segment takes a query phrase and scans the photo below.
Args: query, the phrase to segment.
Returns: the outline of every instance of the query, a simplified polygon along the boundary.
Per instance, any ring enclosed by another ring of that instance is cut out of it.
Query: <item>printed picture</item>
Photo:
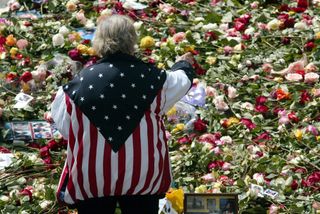
[[[190,193],[186,193],[184,199],[184,214],[236,214],[238,211],[238,195],[236,194],[213,194],[215,193],[209,194],[202,194]]]
[[[221,214],[236,214],[236,203],[234,199],[226,198],[220,198],[220,208]]]
[[[52,138],[52,132],[50,124],[47,122],[43,122],[39,121],[41,122],[33,122],[31,123],[32,125],[33,138],[36,139],[48,139]]]
[[[12,122],[13,136],[14,140],[31,140],[32,138],[32,132],[31,134],[30,126],[29,122]]]
[[[3,133],[2,131],[3,138],[5,141],[9,141],[13,140],[13,132],[12,123],[8,122],[6,122],[5,124],[4,122]]]

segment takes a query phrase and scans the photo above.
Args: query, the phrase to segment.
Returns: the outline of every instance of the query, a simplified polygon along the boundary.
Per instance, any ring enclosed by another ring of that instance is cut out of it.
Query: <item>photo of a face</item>
[[[45,122],[32,122],[31,125],[32,123],[33,138],[36,139],[47,139],[52,138],[52,133],[51,128],[49,123]]]
[[[14,140],[31,140],[32,138],[32,134],[30,130],[30,126],[29,122],[13,122],[12,124],[13,132],[13,136]]]
[[[221,214],[236,214],[236,203],[234,199],[226,198],[220,198],[220,208]]]

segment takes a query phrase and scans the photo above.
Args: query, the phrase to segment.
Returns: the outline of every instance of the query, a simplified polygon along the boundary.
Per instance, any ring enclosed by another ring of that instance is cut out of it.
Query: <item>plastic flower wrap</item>
[[[181,188],[179,189],[171,189],[166,193],[166,197],[172,204],[172,206],[175,210],[177,212],[180,214],[183,212],[183,208],[184,194],[183,190]]]
[[[175,129],[172,131],[174,132],[193,129],[192,128],[192,125],[193,123],[196,119],[196,108],[193,106],[189,104],[182,101],[180,101],[176,103],[167,113],[168,122],[176,125]]]

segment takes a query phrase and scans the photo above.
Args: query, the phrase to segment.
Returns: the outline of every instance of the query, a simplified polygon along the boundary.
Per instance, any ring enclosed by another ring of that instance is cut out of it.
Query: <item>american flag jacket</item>
[[[76,204],[78,200],[108,196],[135,195],[160,195],[166,193],[172,180],[171,170],[166,135],[162,116],[178,101],[187,93],[191,86],[194,73],[191,65],[185,61],[180,61],[173,65],[170,71],[160,70],[150,64],[145,63],[133,56],[121,53],[116,53],[101,60],[96,64],[82,70],[79,75],[67,84],[59,89],[51,106],[51,112],[54,122],[64,138],[68,140],[67,157],[58,185],[57,198],[59,202],[71,205]]]

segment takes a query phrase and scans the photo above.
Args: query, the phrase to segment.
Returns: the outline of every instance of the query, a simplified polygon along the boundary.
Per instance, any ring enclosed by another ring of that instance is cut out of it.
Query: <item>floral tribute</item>
[[[99,60],[90,44],[98,17],[114,14],[126,14],[132,18],[139,37],[137,53],[142,59],[161,68],[168,69],[179,55],[190,52],[195,56],[194,66],[197,76],[189,93],[167,113],[167,129],[174,181],[167,195],[177,212],[182,213],[182,192],[215,193],[238,193],[240,213],[310,213],[320,209],[320,88],[319,79],[320,45],[320,2],[316,0],[270,1],[210,0],[158,0],[124,1],[102,0],[91,1],[79,0],[31,0],[27,1],[9,0],[7,11],[0,14],[0,115],[2,122],[17,120],[50,120],[50,104],[58,87],[74,77],[81,68]],[[9,143],[3,138],[0,142],[0,210],[4,213],[68,213],[67,208],[58,206],[54,195],[65,157],[66,142],[59,135],[50,140],[14,141]],[[18,103],[17,96],[22,93],[31,97],[28,102]]]

